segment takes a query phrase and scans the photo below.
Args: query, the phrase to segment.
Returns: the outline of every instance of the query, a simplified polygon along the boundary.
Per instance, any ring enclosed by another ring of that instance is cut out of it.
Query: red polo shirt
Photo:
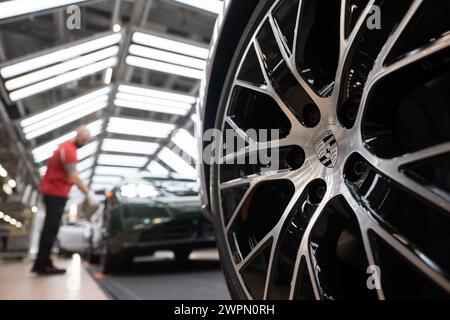
[[[66,164],[76,165],[78,161],[77,158],[77,148],[74,141],[67,141],[59,146],[59,147],[48,161],[46,174],[42,180],[40,189],[42,194],[46,195],[63,197],[68,198],[71,189],[73,184],[69,179],[67,170],[65,168]]]

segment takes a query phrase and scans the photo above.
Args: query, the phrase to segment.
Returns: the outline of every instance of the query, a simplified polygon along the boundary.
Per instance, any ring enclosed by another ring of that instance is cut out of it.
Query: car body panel
[[[112,194],[106,201],[104,215],[104,228],[109,249],[112,254],[127,254],[135,255],[148,254],[155,250],[162,249],[175,249],[175,247],[183,247],[195,249],[201,247],[215,247],[215,239],[212,226],[204,217],[201,208],[201,201],[199,196],[178,196],[166,194],[144,199],[136,198],[129,199],[120,196],[120,187],[131,182],[128,180],[113,190]]]

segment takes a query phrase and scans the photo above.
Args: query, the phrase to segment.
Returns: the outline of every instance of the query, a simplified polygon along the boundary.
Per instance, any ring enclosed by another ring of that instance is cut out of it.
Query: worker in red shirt
[[[91,141],[91,135],[88,129],[84,126],[77,129],[77,134],[75,138],[60,145],[49,160],[47,164],[47,171],[42,181],[40,190],[43,195],[44,201],[46,208],[46,216],[40,239],[39,250],[32,272],[43,275],[60,274],[65,273],[65,269],[59,269],[54,266],[50,258],[51,250],[57,235],[62,217],[71,188],[74,184],[85,194],[90,202],[89,189],[79,176],[76,166],[77,162],[77,150]]]

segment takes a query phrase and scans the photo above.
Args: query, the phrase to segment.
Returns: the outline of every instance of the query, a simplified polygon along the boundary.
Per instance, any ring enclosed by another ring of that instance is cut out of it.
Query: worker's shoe
[[[40,275],[60,275],[66,273],[66,270],[64,269],[59,269],[53,266],[46,266],[48,267],[40,268],[34,267],[32,270],[32,272],[37,274]]]

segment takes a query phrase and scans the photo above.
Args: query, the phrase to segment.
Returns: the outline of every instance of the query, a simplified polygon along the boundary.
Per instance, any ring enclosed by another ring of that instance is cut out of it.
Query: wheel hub
[[[330,168],[334,168],[337,162],[339,151],[338,145],[335,137],[332,130],[327,130],[321,134],[317,139],[315,139],[313,147],[319,160],[325,167]]]

